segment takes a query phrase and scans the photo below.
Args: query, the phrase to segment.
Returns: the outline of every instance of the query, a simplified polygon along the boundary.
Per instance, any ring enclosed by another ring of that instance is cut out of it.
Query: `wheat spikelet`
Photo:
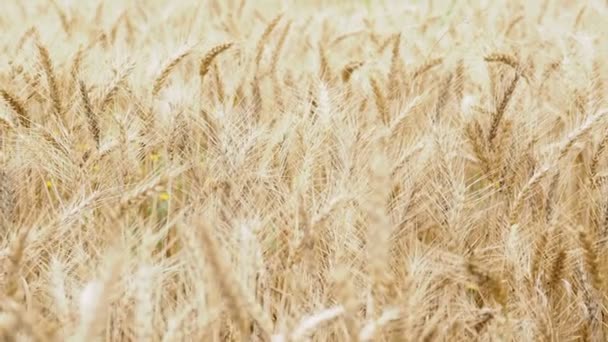
[[[141,267],[138,271],[136,279],[136,286],[137,288],[136,299],[135,321],[137,341],[155,341],[153,322],[151,321],[151,317],[153,317],[154,303],[153,305],[154,296],[154,270],[151,266],[147,265]]]
[[[0,89],[0,95],[8,105],[17,115],[20,125],[26,128],[29,128],[31,123],[29,114],[26,110],[24,106],[21,101],[4,89]]]
[[[393,36],[388,36],[390,37],[386,37],[383,42],[379,42],[379,46],[377,50],[378,55],[379,54],[383,54],[385,50],[389,47],[390,43],[392,42],[394,38]]]
[[[284,107],[282,90],[277,73],[277,69],[280,56],[282,52],[289,33],[292,25],[292,21],[290,20],[282,31],[278,42],[273,53],[271,63],[270,73],[271,75],[273,91],[275,95],[278,108],[282,108]]]
[[[372,88],[377,109],[382,123],[387,126],[390,124],[390,117],[388,105],[387,100],[382,90],[378,81],[373,77],[370,80]]]
[[[301,321],[291,334],[290,339],[292,341],[299,341],[308,340],[308,336],[312,333],[312,331],[320,325],[327,322],[335,319],[344,313],[344,309],[341,305],[333,308],[327,309],[315,314],[308,317],[303,318]]]
[[[19,76],[25,71],[24,67],[20,64],[14,63],[13,61],[9,61],[8,64],[11,67],[10,72],[10,78],[13,80],[17,78]]]
[[[371,321],[362,328],[359,333],[358,337],[359,341],[364,342],[374,341],[376,335],[380,329],[392,321],[397,320],[399,317],[400,313],[398,309],[387,309],[380,315],[378,319]]]
[[[481,318],[480,319],[474,326],[474,330],[478,333],[482,331],[495,317],[494,313],[490,311],[486,311],[481,314]]]
[[[39,38],[39,33],[36,27],[32,26],[23,33],[17,43],[15,50],[18,52],[22,49],[25,43],[30,37],[34,36],[36,39]]]
[[[600,160],[604,152],[608,146],[608,129],[605,129],[599,144],[594,154],[593,155],[590,167],[590,171],[591,179],[595,178],[597,174],[597,170],[600,162]]]
[[[70,21],[67,15],[63,9],[59,6],[55,0],[51,0],[50,2],[53,6],[60,20],[60,21],[62,28],[67,35],[70,36],[71,32],[71,28]]]
[[[69,305],[69,301],[67,297],[65,282],[66,275],[63,264],[56,258],[51,260],[50,267],[50,284],[52,288],[51,293],[53,298],[53,302],[57,307],[59,315],[58,319],[64,328],[64,330],[71,330],[71,315]]]
[[[562,61],[561,60],[557,60],[557,61],[552,62],[547,65],[541,76],[539,84],[539,91],[541,91],[545,90],[545,84],[546,82],[552,74],[556,72],[562,65]]]
[[[47,341],[50,335],[48,329],[44,329],[44,322],[39,319],[34,323],[35,321],[30,313],[19,303],[11,298],[3,295],[0,299],[2,303],[0,305],[0,311],[2,314],[0,317],[0,337],[4,341],[15,341],[26,339],[30,341],[41,342]],[[44,336],[46,332],[48,336]]]
[[[502,124],[498,134],[497,133],[498,138],[494,142],[494,144],[491,156],[491,162],[497,166],[496,168],[500,170],[501,175],[504,176],[505,170],[509,164],[509,158],[511,158],[513,150],[512,145],[514,134],[515,133],[513,121],[504,119]]]
[[[466,129],[466,133],[467,137],[471,143],[476,157],[480,161],[482,168],[486,174],[491,175],[491,170],[490,163],[488,155],[488,151],[486,147],[485,140],[485,135],[481,126],[477,120],[475,120],[467,125]]]
[[[80,46],[77,51],[74,57],[74,58],[70,72],[70,74],[75,83],[76,81],[77,83],[81,69],[81,65],[83,61],[85,55],[85,51],[82,46]]]
[[[553,228],[551,226],[548,231],[545,231],[540,234],[540,237],[535,245],[534,252],[531,262],[530,274],[533,280],[537,279],[547,253],[547,246],[549,242],[549,238],[554,236]]]
[[[254,63],[255,61],[256,70],[259,70],[260,64],[264,50],[265,46],[269,39],[271,34],[279,23],[283,16],[283,14],[279,14],[267,25],[264,31],[258,41],[256,48],[255,58]]]
[[[342,81],[345,83],[349,82],[350,79],[353,73],[363,65],[364,63],[360,61],[354,61],[347,64],[342,68],[341,75]]]
[[[160,70],[159,74],[153,82],[152,95],[155,96],[158,94],[163,87],[172,70],[184,59],[191,53],[192,49],[188,47],[174,57],[170,58]]]
[[[165,190],[167,182],[173,178],[186,171],[188,167],[182,167],[170,171],[170,173],[157,175],[139,184],[133,189],[124,193],[119,201],[119,213],[122,214],[129,207],[139,203],[147,198],[156,197],[161,192]]]
[[[206,110],[203,108],[200,113],[205,125],[206,131],[206,144],[209,145],[209,144],[214,145],[218,142],[218,123],[214,117]],[[205,146],[208,147],[210,146]]]
[[[275,73],[271,76],[272,86],[272,90],[274,94],[275,98],[275,101],[278,109],[281,110],[284,108],[284,95],[281,85],[282,87],[281,83]]]
[[[109,298],[112,293],[112,289],[116,282],[121,268],[122,255],[116,251],[111,251],[107,257],[106,264],[99,278],[91,281],[86,284],[82,290],[80,297],[79,310],[80,308],[80,319],[79,324],[72,338],[74,340],[80,341],[97,339],[101,335],[107,316]]]
[[[133,70],[136,64],[130,63],[125,64],[116,75],[112,81],[103,91],[101,95],[98,107],[100,112],[104,112],[107,106],[113,103],[120,86],[124,83]]]
[[[321,42],[318,47],[319,55],[319,73],[321,80],[328,84],[332,81],[333,77],[333,73],[329,61],[327,54],[327,50],[324,44]]]
[[[579,27],[586,10],[587,6],[585,3],[579,10],[576,15],[573,27],[575,28],[575,29]]]
[[[567,256],[566,252],[562,247],[558,245],[558,249],[557,254],[553,262],[551,267],[549,280],[548,284],[548,288],[552,291],[557,291],[560,279],[563,279],[566,268],[566,262]]]
[[[496,301],[499,304],[503,307],[505,307],[507,303],[507,295],[506,290],[499,280],[489,273],[481,269],[479,266],[472,262],[467,262],[466,267],[467,271],[475,278],[477,283],[480,288],[487,288],[487,289]]]
[[[545,205],[546,211],[545,220],[547,224],[552,224],[553,220],[555,216],[555,211],[556,193],[559,185],[561,173],[559,169],[553,176],[550,186]]]
[[[351,281],[349,271],[346,267],[340,267],[332,274],[332,285],[335,289],[337,303],[341,304],[344,308],[344,312],[343,317],[348,335],[350,339],[355,339],[357,336],[360,329],[356,320],[356,318],[358,303],[357,295],[354,284]]]
[[[224,103],[225,96],[224,85],[221,78],[221,73],[219,68],[217,64],[213,64],[214,72],[214,80],[216,92],[219,103]]]
[[[8,279],[5,280],[4,289],[4,293],[9,297],[15,296],[18,290],[18,282],[21,274],[20,270],[22,266],[23,255],[30,229],[22,229],[17,235],[15,240],[11,243],[8,258],[8,265],[4,266],[6,267]]]
[[[592,69],[592,73],[591,77],[592,77],[591,89],[593,100],[597,106],[604,103],[605,97],[605,82],[603,76],[603,71],[602,64],[599,60],[594,60]]]
[[[203,81],[205,76],[208,72],[210,67],[214,60],[217,56],[231,47],[234,43],[224,43],[214,47],[207,52],[203,58],[200,65],[199,73],[201,80],[201,84]]]
[[[515,224],[518,217],[519,217],[522,205],[524,201],[527,197],[529,193],[533,189],[544,179],[551,169],[550,165],[545,165],[537,170],[524,186],[517,194],[513,202],[512,208],[510,216],[510,220],[511,224]]]
[[[301,240],[298,244],[289,255],[290,261],[289,259],[288,265],[291,267],[302,260],[305,253],[310,252],[313,248],[317,240],[316,231],[313,230],[314,227],[311,225],[311,221],[308,213],[306,210],[305,205],[303,199],[300,199],[300,202],[298,214],[300,219],[300,228],[304,234]]]
[[[464,96],[465,74],[465,67],[462,58],[458,63],[456,67],[453,85],[454,85],[454,93],[456,97],[457,101],[459,105],[461,104]]]
[[[236,11],[237,15],[237,17],[241,17],[243,13],[247,3],[247,0],[240,0]]]
[[[493,146],[493,141],[496,136],[498,129],[506,110],[509,103],[512,97],[518,82],[519,78],[519,74],[517,73],[509,85],[505,90],[500,101],[497,105],[495,110],[492,114],[492,121],[489,133],[488,138],[489,143]]]
[[[520,62],[518,58],[509,54],[503,53],[494,53],[484,57],[484,60],[489,63],[496,63],[506,65],[514,69],[518,76],[523,77],[529,84],[531,80],[531,64],[526,65]]]
[[[333,47],[343,42],[349,38],[355,37],[359,35],[364,35],[366,31],[362,30],[357,30],[359,31],[355,31],[347,33],[342,34],[333,39],[330,43],[329,41],[329,46]]]
[[[449,73],[444,79],[440,88],[437,101],[435,105],[434,112],[434,121],[438,121],[440,118],[442,112],[448,101],[452,82],[453,78],[453,74]]]
[[[266,337],[271,337],[274,329],[272,321],[259,306],[259,305],[245,294],[245,291],[231,273],[226,271],[230,269],[225,260],[229,260],[224,255],[217,244],[216,239],[212,237],[208,227],[203,226],[199,231],[199,237],[201,241],[206,258],[215,275],[215,279],[218,283],[219,289],[223,294],[229,304],[231,313],[234,317],[243,336],[247,336],[249,329],[249,320],[253,320],[261,330]]]
[[[439,58],[435,59],[432,59],[417,67],[412,73],[411,79],[415,80],[416,79],[434,67],[438,66],[439,65],[443,62],[443,58]]]
[[[518,59],[515,57],[511,55],[504,53],[492,53],[492,54],[485,56],[484,59],[486,62],[493,63],[499,63],[507,65],[511,67],[516,70],[520,69],[520,64]]]
[[[40,82],[40,78],[43,77],[39,71],[32,76],[26,73],[23,74],[23,78],[24,78],[29,88],[31,88],[30,94],[26,97],[26,101],[33,99],[37,100],[41,102],[43,98],[43,97],[37,89]]]
[[[16,188],[15,183],[16,179],[8,172],[0,168],[0,227],[6,231],[8,231],[9,227],[14,221],[15,208],[16,198],[15,190]]]
[[[368,252],[369,259],[367,268],[371,278],[370,301],[366,309],[370,316],[375,315],[378,309],[386,304],[387,299],[392,295],[394,276],[389,266],[386,262],[390,256],[387,249],[390,245],[391,227],[386,204],[388,192],[391,188],[390,175],[390,168],[387,167],[388,161],[386,157],[382,152],[383,141],[379,141],[374,159],[370,160],[369,170],[368,170],[371,180],[375,186],[374,191],[367,196],[364,208],[370,223],[368,227],[367,236],[369,241]]]
[[[54,70],[50,55],[47,48],[39,42],[37,42],[36,46],[38,50],[39,58],[46,76],[49,88],[50,93],[50,97],[52,101],[54,111],[57,116],[62,116],[62,107],[60,91],[57,83],[57,79]]]
[[[396,94],[399,86],[399,79],[401,68],[402,68],[401,63],[400,45],[401,41],[401,34],[397,34],[394,38],[389,75],[388,86],[388,93],[391,98]]]
[[[263,98],[261,93],[260,82],[257,76],[255,76],[251,83],[252,93],[252,100],[253,113],[256,120],[259,120],[262,111],[264,107],[264,103]]]
[[[110,35],[110,41],[114,44],[116,41],[118,34],[119,29],[121,24],[126,22],[125,19],[127,17],[127,13],[123,12],[114,22],[111,26],[110,32],[109,37]]]
[[[176,117],[173,126],[173,128],[169,136],[170,138],[170,145],[168,151],[171,157],[174,158],[179,153],[183,154],[188,150],[187,143],[187,134],[188,130],[187,121],[184,116],[184,114],[180,112]]]
[[[302,239],[294,249],[289,264],[291,266],[301,261],[306,253],[312,251],[318,238],[317,233],[318,226],[322,225],[324,221],[328,219],[333,212],[350,200],[348,197],[339,196],[330,201],[321,211],[311,218],[309,216],[305,209],[302,202],[300,206],[299,214],[302,219],[302,230],[304,231],[304,235]]]
[[[42,137],[44,141],[51,145],[56,151],[65,156],[69,158],[70,158],[71,154],[70,151],[65,144],[59,140],[57,136],[53,135],[52,133],[47,130],[43,130],[41,133]]]
[[[178,315],[174,315],[169,319],[167,331],[163,337],[161,341],[162,342],[182,341],[186,338],[185,325],[189,322],[188,319],[190,315],[194,312],[195,308],[195,304],[191,304]]]
[[[517,24],[524,19],[524,16],[522,15],[518,15],[520,16],[517,16],[510,21],[505,30],[504,36],[507,37],[508,37]]]
[[[275,49],[272,56],[271,67],[271,73],[275,75],[277,68],[279,59],[288,36],[292,25],[292,21],[288,21],[281,33],[280,37],[278,41]]]
[[[558,156],[558,160],[563,159],[568,153],[574,144],[581,138],[590,132],[596,123],[604,118],[608,113],[608,109],[603,109],[596,114],[592,116],[590,116],[576,129],[570,132],[566,138],[561,142]]]
[[[603,288],[603,278],[600,271],[600,266],[599,259],[597,254],[596,249],[593,243],[594,240],[591,235],[587,230],[583,228],[579,228],[579,241],[582,248],[583,249],[584,263],[585,268],[588,274],[591,279],[591,284],[596,291],[601,291]]]
[[[93,137],[96,144],[97,149],[99,149],[100,143],[100,129],[98,120],[97,116],[94,112],[89,98],[87,89],[85,84],[83,81],[79,81],[79,88],[81,96],[82,101],[89,126],[89,129]]]

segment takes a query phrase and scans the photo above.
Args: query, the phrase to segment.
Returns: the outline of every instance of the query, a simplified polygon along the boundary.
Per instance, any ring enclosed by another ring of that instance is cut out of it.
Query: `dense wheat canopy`
[[[0,341],[602,341],[608,339],[608,151],[608,2],[601,0],[485,1],[165,0],[3,0],[0,21]]]

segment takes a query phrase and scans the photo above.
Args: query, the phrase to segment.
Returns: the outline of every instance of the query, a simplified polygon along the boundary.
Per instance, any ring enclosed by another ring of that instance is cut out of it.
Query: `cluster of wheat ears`
[[[608,77],[608,4],[601,0],[492,1],[184,0],[77,1],[73,0],[3,0],[0,21],[0,341],[437,341],[453,340],[514,341],[596,341],[608,339],[608,151]]]

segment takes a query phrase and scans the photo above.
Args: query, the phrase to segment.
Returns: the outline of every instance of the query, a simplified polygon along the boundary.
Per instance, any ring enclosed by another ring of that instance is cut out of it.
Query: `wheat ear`
[[[53,108],[57,116],[60,116],[62,113],[62,106],[58,84],[53,65],[48,50],[43,44],[39,42],[36,44],[39,54],[39,58],[46,76],[49,87],[50,95],[53,104]]]
[[[282,18],[282,14],[279,14],[268,24],[258,42],[256,46],[256,50],[255,61],[256,71],[259,67],[264,49],[265,46],[270,36]]]
[[[163,87],[171,72],[177,65],[191,53],[191,48],[189,48],[184,51],[180,53],[176,56],[167,61],[165,65],[161,69],[160,73],[156,78],[153,84],[152,95],[155,96],[158,94]]]
[[[372,77],[371,80],[372,91],[373,91],[375,101],[382,123],[387,126],[390,124],[390,120],[388,104],[386,97],[383,92],[377,79]]]
[[[341,75],[342,81],[345,83],[349,82],[350,79],[353,73],[363,65],[364,63],[360,61],[354,61],[349,63],[342,68]]]
[[[79,81],[79,89],[81,96],[89,128],[90,131],[95,141],[97,149],[99,149],[100,143],[100,132],[99,121],[97,116],[94,112],[89,97],[85,83],[83,81]]]
[[[25,108],[24,104],[13,95],[4,89],[0,89],[0,95],[8,105],[17,115],[20,125],[25,126],[23,127],[29,128],[31,123],[29,114]]]
[[[200,66],[199,73],[201,80],[201,85],[204,79],[204,78],[209,71],[211,65],[216,57],[223,52],[230,48],[234,44],[231,42],[229,43],[224,43],[216,46],[211,49],[206,53],[201,62]]]
[[[252,319],[262,331],[266,337],[271,337],[274,329],[272,321],[253,299],[248,296],[245,290],[231,272],[227,271],[231,268],[226,263],[227,257],[220,248],[217,241],[211,234],[210,229],[206,226],[201,226],[199,230],[199,236],[209,265],[214,274],[220,290],[228,301],[232,314],[244,336],[248,336],[249,326],[249,320]]]

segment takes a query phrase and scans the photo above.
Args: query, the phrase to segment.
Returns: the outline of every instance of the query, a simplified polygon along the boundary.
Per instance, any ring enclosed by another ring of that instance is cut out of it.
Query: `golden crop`
[[[0,341],[576,341],[607,340],[608,268],[608,93],[608,2],[601,0],[485,1],[165,0],[3,0],[0,21]]]

